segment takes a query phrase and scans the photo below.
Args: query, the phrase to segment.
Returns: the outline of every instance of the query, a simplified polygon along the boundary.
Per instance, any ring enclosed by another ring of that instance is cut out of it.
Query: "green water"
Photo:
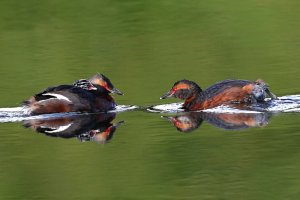
[[[236,0],[188,1],[167,0],[157,1],[146,0],[56,1],[46,1],[29,0],[25,1],[1,0],[0,5],[0,107],[14,107],[33,94],[49,86],[68,83],[80,78],[86,78],[98,72],[107,75],[118,89],[124,92],[126,96],[116,96],[117,103],[145,106],[178,101],[173,99],[163,101],[158,99],[178,80],[184,78],[196,81],[204,88],[220,80],[231,78],[254,80],[261,78],[268,82],[273,92],[279,96],[299,93],[300,55],[300,2],[296,0],[283,1],[277,0],[254,0],[240,1]],[[0,123],[0,199],[184,199],[300,199],[300,135],[299,114],[277,114],[270,119],[267,126],[233,131],[219,129],[205,122],[196,130],[188,134],[181,133],[158,113],[149,113],[137,110],[119,113],[114,121],[125,120],[124,124],[118,128],[113,138],[109,143],[102,145],[92,142],[81,142],[75,138],[67,139],[48,137],[23,128],[21,123]]]

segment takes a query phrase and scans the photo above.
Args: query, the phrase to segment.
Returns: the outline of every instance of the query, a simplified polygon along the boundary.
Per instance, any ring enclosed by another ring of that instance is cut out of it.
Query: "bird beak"
[[[161,116],[161,118],[166,120],[172,122],[173,117],[169,116]]]
[[[265,90],[268,95],[269,95],[272,100],[275,100],[273,99],[278,100],[278,97],[274,94],[267,88],[266,90]]]
[[[123,93],[119,90],[116,88],[114,88],[109,91],[112,93],[114,93],[119,95],[123,95]]]
[[[160,97],[160,99],[165,99],[173,96],[174,93],[171,91],[168,92]]]
[[[120,126],[126,122],[124,121],[120,121],[114,124],[115,129],[116,128]]]

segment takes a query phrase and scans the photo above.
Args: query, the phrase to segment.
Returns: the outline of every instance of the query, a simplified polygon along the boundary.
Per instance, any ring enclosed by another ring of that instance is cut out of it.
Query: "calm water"
[[[158,99],[178,80],[184,78],[196,81],[204,88],[220,80],[234,78],[254,80],[261,78],[268,82],[273,92],[279,96],[299,94],[300,56],[299,0],[281,1],[239,1],[235,0],[185,1],[165,0],[161,1],[141,0],[116,1],[111,0],[91,1],[29,1],[1,0],[0,5],[0,107],[16,107],[23,100],[48,86],[70,83],[79,78],[86,78],[98,72],[107,75],[118,89],[124,92],[126,96],[115,96],[120,105],[138,105],[143,107],[179,101],[172,99],[163,101]],[[160,114],[137,110],[117,113],[113,120],[101,124],[101,130],[105,130],[113,123],[125,121],[115,132],[112,139],[104,145],[94,142],[82,142],[75,137],[67,139],[46,136],[22,126],[24,122],[0,123],[0,199],[185,199],[300,199],[300,113],[280,113],[269,116],[254,116],[254,119],[264,119],[262,124],[249,123],[255,127],[236,130],[226,130],[214,126],[210,121],[204,120],[199,128],[189,133],[179,132],[168,119],[162,118]]]

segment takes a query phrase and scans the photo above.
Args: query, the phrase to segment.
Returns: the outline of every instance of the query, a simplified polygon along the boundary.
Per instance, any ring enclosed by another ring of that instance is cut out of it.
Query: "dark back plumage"
[[[83,79],[78,79],[80,80],[76,80],[73,84],[74,86],[79,87],[86,90],[97,90],[97,89],[89,80]]]

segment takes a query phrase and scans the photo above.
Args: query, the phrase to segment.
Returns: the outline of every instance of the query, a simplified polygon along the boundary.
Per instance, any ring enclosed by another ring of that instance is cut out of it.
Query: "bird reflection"
[[[101,114],[96,114],[76,115],[44,119],[32,119],[24,121],[23,124],[24,127],[33,129],[37,132],[42,133],[48,136],[64,138],[70,138],[77,137],[81,142],[90,141],[94,141],[102,144],[107,142],[112,139],[114,133],[119,125],[121,125],[125,121],[120,121],[115,124],[111,123],[114,119],[116,115],[115,113],[103,113]]]
[[[211,124],[216,127],[229,130],[235,130],[244,129],[252,127],[262,127],[267,125],[271,115],[267,113],[217,113],[195,112],[190,112],[186,113],[183,113],[179,115],[175,116],[161,116],[170,121],[176,127],[178,131],[183,132],[190,132],[200,127],[203,121],[205,121]]]

